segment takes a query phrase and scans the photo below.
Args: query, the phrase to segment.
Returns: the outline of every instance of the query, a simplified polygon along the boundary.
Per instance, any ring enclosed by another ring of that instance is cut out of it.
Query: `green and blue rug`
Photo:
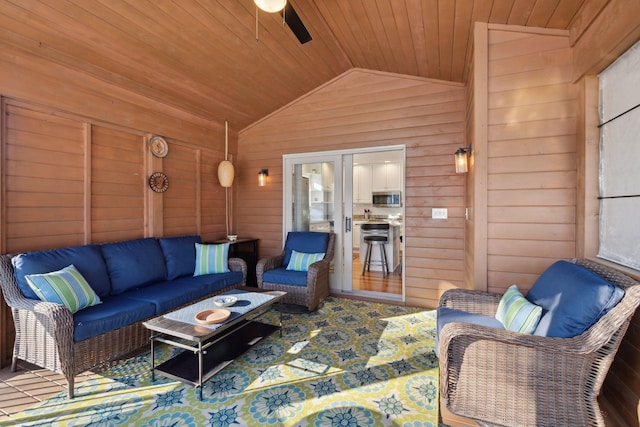
[[[434,346],[435,336],[435,311],[331,297],[316,313],[283,315],[283,337],[276,333],[263,340],[206,383],[202,402],[193,387],[156,375],[156,382],[151,382],[149,352],[134,357],[77,385],[75,399],[69,401],[63,393],[9,419],[10,425],[81,426],[214,426],[218,427],[257,426],[363,426],[438,427],[438,372]],[[177,350],[161,345],[156,350],[156,360],[162,361],[176,354]],[[273,309],[262,316],[262,321],[277,324],[279,313]]]

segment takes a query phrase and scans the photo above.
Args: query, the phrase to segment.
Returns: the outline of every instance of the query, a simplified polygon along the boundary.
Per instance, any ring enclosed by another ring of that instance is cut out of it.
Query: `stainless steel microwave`
[[[383,192],[372,192],[372,202],[373,206],[380,207],[402,207],[402,195],[400,191],[387,191]]]

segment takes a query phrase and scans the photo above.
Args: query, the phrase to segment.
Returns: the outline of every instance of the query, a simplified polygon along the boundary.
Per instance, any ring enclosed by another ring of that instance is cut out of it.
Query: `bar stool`
[[[361,229],[363,236],[363,243],[367,244],[367,248],[363,268],[362,275],[364,275],[366,271],[370,271],[370,265],[379,265],[382,267],[383,277],[386,277],[389,271],[385,247],[389,240],[388,239],[389,223],[365,223],[361,225]],[[372,245],[377,245],[380,249],[380,260],[372,260]]]

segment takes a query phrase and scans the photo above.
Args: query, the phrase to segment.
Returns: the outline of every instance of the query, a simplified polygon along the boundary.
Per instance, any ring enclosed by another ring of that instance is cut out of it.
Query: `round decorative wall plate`
[[[164,173],[160,172],[153,172],[149,178],[149,185],[152,190],[159,193],[165,192],[168,188],[169,184],[168,181],[168,177]]]
[[[153,136],[149,142],[149,146],[151,153],[157,157],[165,157],[168,153],[168,143],[163,137],[159,136]]]

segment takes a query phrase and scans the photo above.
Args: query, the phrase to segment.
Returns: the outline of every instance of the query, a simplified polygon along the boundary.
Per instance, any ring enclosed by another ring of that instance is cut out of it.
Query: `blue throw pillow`
[[[288,264],[285,270],[302,271],[307,272],[310,266],[310,265],[314,263],[323,259],[326,253],[303,253],[293,250]]]
[[[228,267],[228,257],[229,243],[219,244],[214,244],[208,245],[195,243],[196,254],[195,269],[193,276],[196,276],[208,274],[225,273],[230,271]]]
[[[157,282],[166,280],[167,273],[163,254],[159,244],[155,238],[145,238],[113,243],[103,244],[101,248],[112,283],[112,295],[116,295],[131,289],[136,289]]]
[[[529,302],[520,292],[517,285],[514,284],[505,292],[499,303],[495,317],[503,324],[506,330],[528,334],[532,334],[535,330],[541,317],[542,312],[542,308]]]
[[[191,236],[171,237],[159,238],[158,241],[163,252],[167,271],[167,280],[173,280],[180,277],[187,276],[192,276],[195,270],[195,262],[196,256],[195,243],[201,243],[201,237],[195,234]]]
[[[329,239],[329,233],[317,232],[289,232],[286,240],[284,249],[285,253],[282,266],[286,267],[289,263],[292,251],[295,250],[298,252],[309,253],[326,253]]]
[[[543,308],[543,314],[534,334],[541,336],[570,338],[581,334],[587,330],[620,301],[624,295],[624,291],[593,272],[581,266],[565,261],[558,261],[549,267],[537,280],[527,294],[527,300]]]
[[[100,299],[74,265],[70,265],[61,270],[43,274],[26,275],[26,279],[28,283],[40,300],[65,305],[73,314],[81,309],[101,303]]]
[[[111,293],[111,283],[108,271],[99,245],[86,245],[26,253],[20,254],[12,258],[16,280],[21,291],[26,298],[33,299],[38,299],[24,276],[32,274],[41,274],[59,270],[73,264],[86,280],[98,296],[105,297]]]

